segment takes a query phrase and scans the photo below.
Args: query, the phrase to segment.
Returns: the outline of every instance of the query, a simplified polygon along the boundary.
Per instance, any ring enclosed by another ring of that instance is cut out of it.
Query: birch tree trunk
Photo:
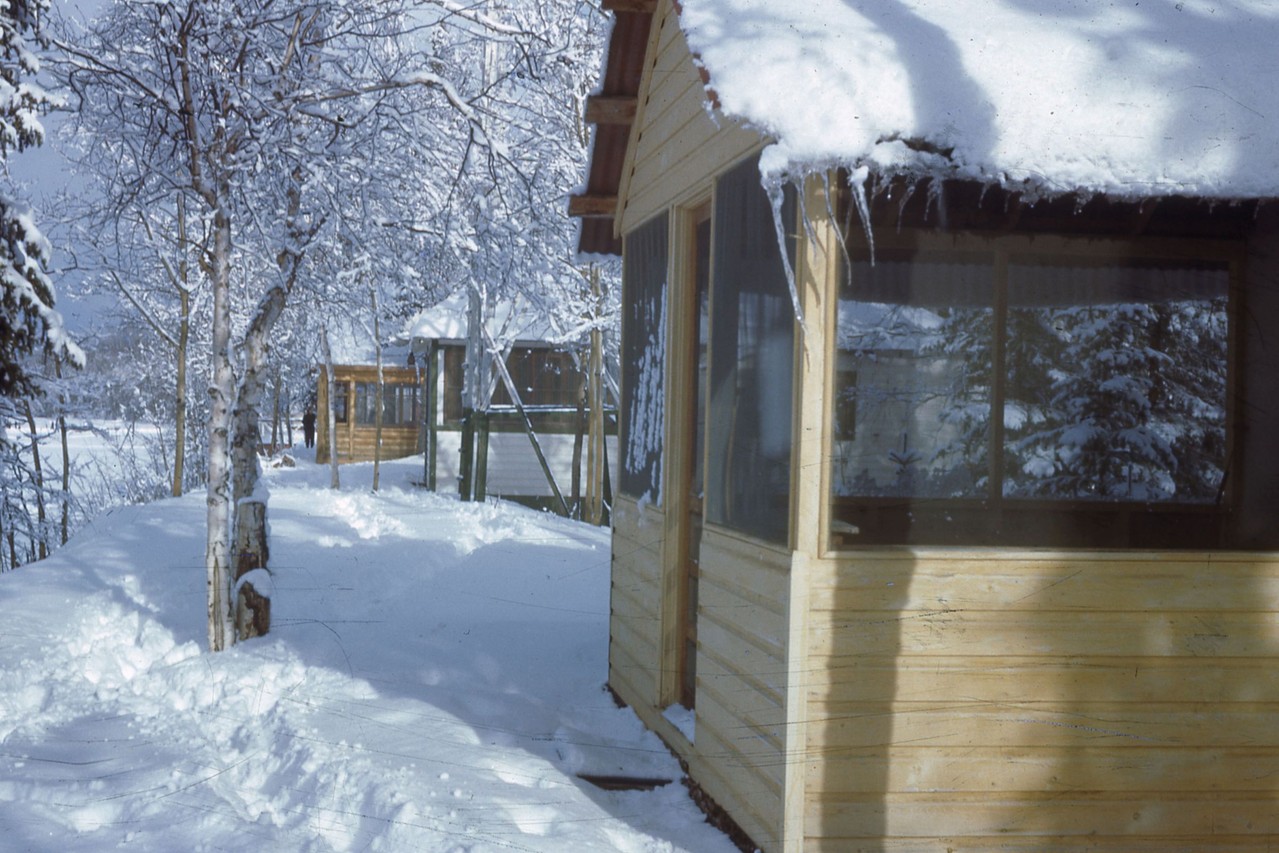
[[[231,323],[230,286],[231,222],[224,209],[218,205],[213,214],[213,248],[209,271],[212,293],[212,378],[210,394],[206,561],[208,592],[208,636],[210,651],[222,651],[235,641],[231,621],[231,583],[230,544],[232,493],[231,488],[231,449],[232,403],[235,392],[234,372],[230,356]]]
[[[179,294],[180,302],[180,314],[178,343],[176,355],[175,434],[174,462],[172,492],[173,497],[179,497],[184,493],[187,414],[187,367],[190,325],[190,293],[183,289]]]
[[[187,412],[187,366],[191,311],[190,296],[190,266],[187,257],[186,214],[185,197],[179,193],[177,200],[177,221],[179,245],[179,258],[177,287],[179,295],[179,326],[176,350],[175,439],[172,496],[180,497],[184,491]]]
[[[278,368],[274,374],[272,384],[272,412],[271,435],[269,454],[275,454],[280,447],[282,438],[281,421],[281,383]]]

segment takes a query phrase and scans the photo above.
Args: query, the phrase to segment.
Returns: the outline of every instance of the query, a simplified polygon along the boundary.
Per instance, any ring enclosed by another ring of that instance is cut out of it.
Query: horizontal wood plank
[[[808,754],[813,757],[839,756],[842,751],[895,746],[995,750],[1011,747],[1032,747],[1064,749],[1174,747],[1251,749],[1275,746],[1279,706],[1268,704],[1219,706],[1211,702],[1167,706],[1145,706],[1098,701],[1042,706],[956,700],[950,703],[830,704],[809,707]]]
[[[601,9],[606,12],[623,13],[640,13],[653,14],[656,10],[658,4],[657,0],[601,0]]]
[[[762,678],[754,672],[742,672],[731,668],[718,655],[702,653],[698,660],[698,672],[699,686],[704,685],[742,714],[754,714],[753,719],[768,720],[773,725],[777,724],[783,713],[783,695],[776,688],[777,680],[766,676]]]
[[[649,583],[633,581],[616,571],[611,589],[611,611],[616,616],[656,625],[660,622],[659,605],[656,589]]]
[[[979,750],[964,746],[845,751],[805,763],[807,789],[834,796],[885,793],[964,793],[1002,795],[1019,792],[1039,793],[1112,792],[1119,796],[1144,793],[1199,795],[1203,793],[1245,792],[1251,795],[1273,792],[1279,765],[1279,745],[1246,749],[1179,747],[1114,748],[1088,747],[1066,752],[1056,748],[1013,747]]]
[[[572,217],[610,217],[614,216],[618,206],[618,198],[614,195],[596,195],[576,194],[569,197],[568,214]]]
[[[636,709],[650,707],[657,695],[657,684],[656,673],[651,667],[642,665],[633,658],[627,648],[610,643],[608,683],[622,701]]]
[[[1194,798],[1166,797],[1127,798],[1108,794],[1086,795],[1047,792],[1004,799],[990,795],[895,795],[811,804],[807,817],[810,830],[831,838],[874,839],[882,836],[947,838],[968,836],[1022,837],[1071,835],[1126,836],[1173,839],[1180,836],[1236,835],[1246,837],[1279,833],[1279,801],[1268,795],[1220,797],[1209,794]]]
[[[748,674],[778,695],[783,694],[786,678],[786,667],[783,647],[772,638],[753,633],[749,624],[717,618],[715,614],[699,610],[698,623],[698,654],[711,654],[718,658],[727,671]]]
[[[804,853],[957,853],[1099,853],[1274,853],[1274,839],[1269,835],[1152,837],[1059,835],[1030,837],[990,836],[959,837],[948,835],[940,837],[910,837],[877,839],[867,844],[860,844],[856,839],[807,837],[803,847]]]
[[[634,659],[650,669],[656,669],[658,657],[658,632],[653,629],[652,622],[647,619],[637,619],[615,613],[610,621],[610,639],[611,643],[625,649]]]
[[[810,603],[813,611],[877,610],[986,609],[1034,611],[1159,610],[1226,610],[1249,611],[1279,609],[1279,559],[1242,559],[1220,555],[1191,559],[1174,555],[1120,559],[1113,555],[1098,558],[1008,559],[993,554],[988,558],[945,558],[920,561],[868,557],[854,562],[824,563],[811,588]]]
[[[1279,621],[1274,613],[1202,612],[1062,612],[980,611],[947,609],[924,612],[841,612],[826,620],[811,614],[811,652],[815,658],[833,658],[832,665],[841,665],[848,656],[907,656],[916,655],[1090,657],[1271,657],[1279,653]]]
[[[1057,703],[1104,697],[1112,701],[1142,704],[1175,702],[1256,703],[1279,703],[1279,678],[1275,678],[1276,660],[1265,658],[1072,657],[1054,658],[1021,656],[979,657],[956,656],[888,657],[851,656],[830,667],[815,667],[804,680],[811,702],[945,702],[958,699],[996,702]]]
[[[716,725],[718,715],[715,710],[699,709],[696,735],[697,757],[716,768],[716,774],[728,782],[741,800],[756,805],[752,810],[761,818],[779,805],[781,793],[782,762],[779,754],[768,748],[766,741],[753,744],[732,732],[726,737],[722,732],[722,727]]]
[[[620,124],[629,125],[635,120],[637,108],[637,99],[632,96],[612,96],[592,95],[587,98],[585,112],[585,119],[588,123],[601,124]]]

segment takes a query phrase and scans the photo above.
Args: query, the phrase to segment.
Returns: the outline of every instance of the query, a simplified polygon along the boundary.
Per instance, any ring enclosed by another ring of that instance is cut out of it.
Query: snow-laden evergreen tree
[[[56,537],[47,505],[51,487],[45,480],[31,398],[41,394],[48,382],[32,368],[32,355],[40,351],[54,367],[46,372],[51,381],[64,364],[83,366],[83,352],[70,340],[54,307],[55,293],[48,271],[52,247],[37,226],[32,205],[21,199],[8,178],[9,157],[44,141],[40,116],[52,106],[52,98],[34,79],[41,66],[30,39],[39,47],[42,18],[49,8],[46,0],[1,0],[0,5],[0,162],[3,166],[3,179],[0,183],[0,533],[7,548],[7,559],[0,557],[0,565],[12,567],[45,556]],[[61,541],[67,536],[67,496],[65,487],[58,490],[62,507]],[[29,425],[24,436],[13,426],[17,422]],[[20,554],[19,539],[29,546]]]
[[[996,413],[1002,432],[1002,473],[997,492],[1005,497],[1062,500],[1201,503],[1217,500],[1225,476],[1226,296],[1180,298],[1168,292],[1148,301],[1096,300],[1080,305],[1021,305],[1008,308],[1002,325],[1001,410]],[[987,473],[986,451],[992,426],[985,412],[973,419],[972,379],[983,398],[992,389],[993,330],[991,322],[974,323],[961,312],[943,312],[945,319],[927,352],[951,360],[968,382],[948,398],[942,421],[960,428],[955,439],[942,456],[980,464],[974,470]]]
[[[51,356],[81,364],[84,357],[67,336],[60,317],[54,309],[55,291],[47,272],[51,247],[37,226],[32,208],[7,187],[7,159],[14,153],[42,143],[45,134],[39,117],[51,107],[51,96],[33,80],[40,69],[40,61],[27,39],[39,40],[41,20],[48,8],[47,0],[0,0],[0,158],[6,165],[6,187],[0,190],[0,397],[27,396],[37,391],[22,359],[41,348]]]
[[[1007,420],[1006,496],[1147,502],[1209,502],[1217,498],[1222,483],[1225,456],[1226,318],[1224,298],[1216,301],[1196,300],[1122,303],[1011,311],[1009,319],[1020,318],[1020,332],[1009,333],[1009,404],[1016,416]]]

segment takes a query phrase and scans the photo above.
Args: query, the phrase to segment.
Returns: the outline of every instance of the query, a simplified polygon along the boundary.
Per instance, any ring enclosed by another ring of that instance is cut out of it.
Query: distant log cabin
[[[377,367],[369,365],[334,365],[335,398],[333,404],[338,461],[342,463],[373,461],[376,442],[376,411]],[[396,459],[422,452],[422,402],[424,398],[425,372],[411,367],[383,366],[384,389],[383,396],[382,459]],[[325,369],[320,367],[318,386],[316,460],[323,464],[329,463],[328,389]]]

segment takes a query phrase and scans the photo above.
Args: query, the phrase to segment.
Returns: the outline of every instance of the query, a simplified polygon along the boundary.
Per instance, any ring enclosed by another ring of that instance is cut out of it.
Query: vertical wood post
[[[474,494],[473,499],[478,502],[482,502],[486,499],[487,479],[487,463],[489,446],[490,416],[489,411],[475,412],[476,426],[475,433]]]
[[[432,339],[427,356],[427,377],[424,404],[426,423],[425,462],[426,487],[435,492],[437,488],[438,425],[439,377],[439,348],[438,341]]]
[[[605,439],[602,382],[603,360],[602,332],[598,327],[601,297],[600,277],[599,268],[592,266],[590,276],[593,308],[595,320],[590,336],[590,350],[587,387],[589,412],[589,434],[587,505],[587,519],[591,524],[601,525],[603,516],[604,467],[605,463],[604,443]]]
[[[376,358],[375,408],[374,416],[375,434],[374,447],[372,491],[378,492],[380,482],[380,467],[383,438],[385,389],[377,294],[375,288],[371,293],[371,306],[373,314],[373,333]]]
[[[574,518],[586,518],[582,489],[582,470],[584,437],[588,429],[588,403],[587,370],[582,370],[582,382],[579,383],[574,424],[574,437],[571,466],[571,496],[570,501]],[[588,461],[588,491],[590,469]]]
[[[472,500],[475,418],[476,412],[468,406],[463,406],[462,418],[459,459],[459,491],[460,499],[465,502]]]

